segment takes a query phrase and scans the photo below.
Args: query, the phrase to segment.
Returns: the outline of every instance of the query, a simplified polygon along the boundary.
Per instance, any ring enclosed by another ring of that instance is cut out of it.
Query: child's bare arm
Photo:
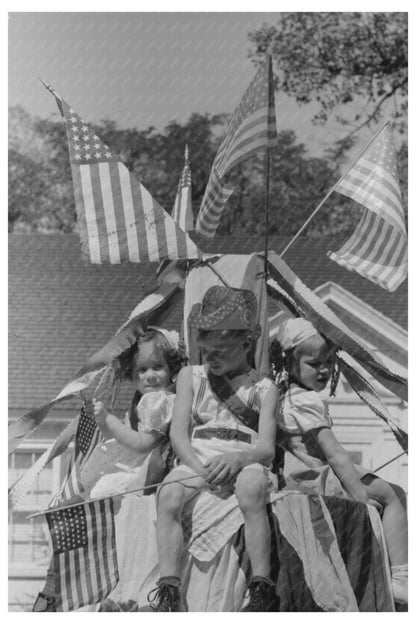
[[[262,403],[259,420],[259,439],[257,445],[248,451],[226,453],[222,455],[218,455],[212,458],[207,467],[207,473],[206,477],[207,482],[217,485],[224,483],[231,478],[240,470],[246,466],[253,463],[259,463],[266,465],[270,463],[274,457],[276,429],[275,413],[278,401],[278,391],[274,384],[270,386]]]
[[[174,405],[170,433],[172,447],[183,463],[187,465],[200,475],[205,472],[204,466],[191,446],[190,437],[190,424],[193,396],[192,367],[185,367],[179,372],[176,384],[176,397]]]
[[[115,438],[121,444],[135,452],[140,453],[146,453],[156,446],[160,437],[156,434],[135,431],[120,421],[117,417],[106,410],[102,402],[93,399],[94,417],[100,430],[106,439]]]
[[[366,488],[361,481],[359,476],[350,458],[344,449],[337,440],[330,428],[322,428],[317,431],[317,440],[328,462],[338,477],[342,482],[352,497],[358,501],[368,503],[369,499]]]

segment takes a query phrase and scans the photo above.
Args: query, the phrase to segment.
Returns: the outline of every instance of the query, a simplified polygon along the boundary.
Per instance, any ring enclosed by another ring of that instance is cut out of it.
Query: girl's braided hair
[[[279,341],[275,338],[272,342],[269,349],[269,359],[273,380],[274,378],[279,386],[282,380],[283,372],[289,374],[290,361],[293,359],[295,350],[299,351],[299,347],[302,347],[302,343],[296,347],[284,352]],[[339,369],[338,358],[336,357],[331,373],[330,386],[330,396],[335,396],[337,384],[338,384],[340,372]],[[328,346],[338,350],[335,344],[322,334],[318,334],[319,337],[325,341]],[[285,386],[289,386],[290,379],[287,379],[283,385]],[[308,339],[309,341],[315,339],[315,336]]]

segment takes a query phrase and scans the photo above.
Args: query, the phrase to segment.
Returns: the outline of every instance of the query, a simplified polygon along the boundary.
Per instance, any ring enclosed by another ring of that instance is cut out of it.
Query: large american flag
[[[174,205],[172,216],[175,221],[180,227],[185,232],[193,230],[194,226],[193,218],[192,201],[191,172],[188,147],[187,144],[185,148],[184,167],[179,183]]]
[[[112,497],[102,500],[78,505],[64,509],[46,513],[53,549],[53,561],[56,587],[55,596],[57,611],[72,611],[83,606],[97,603],[103,600],[118,583],[119,577],[116,549],[113,502]]]
[[[234,166],[246,158],[258,149],[271,147],[277,145],[277,138],[274,99],[272,67],[271,57],[268,57],[261,65],[252,81],[244,94],[227,127],[225,137],[219,149],[215,158],[196,224],[196,231],[207,237],[214,237],[220,220],[224,205],[234,190],[226,187],[224,183],[224,177]]]
[[[329,257],[349,270],[354,270],[367,279],[390,291],[394,291],[407,277],[407,236],[396,162],[396,157],[390,124],[386,124],[379,135],[335,188],[335,190],[353,199],[366,208],[351,238],[336,252],[328,252]]]
[[[75,111],[49,88],[54,94],[64,119],[69,149],[75,200],[83,251],[88,255],[92,263],[148,262],[182,258],[198,258],[202,255],[199,249],[118,158],[100,139]]]

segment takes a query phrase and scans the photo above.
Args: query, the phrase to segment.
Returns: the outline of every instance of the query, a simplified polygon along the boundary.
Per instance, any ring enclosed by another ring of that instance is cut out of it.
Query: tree
[[[249,38],[253,45],[251,56],[259,62],[266,53],[273,54],[276,88],[295,98],[298,104],[317,102],[319,107],[314,122],[325,123],[331,113],[335,113],[337,121],[350,126],[355,133],[363,126],[380,121],[388,103],[393,103],[392,116],[397,128],[404,133],[406,125],[408,72],[407,13],[349,13],[345,12],[317,13],[282,13],[276,25],[263,24],[261,28],[249,34]]]
[[[295,132],[288,130],[278,132],[278,145],[271,153],[270,183],[269,234],[294,235],[340,175],[336,164],[330,165],[326,159],[309,157],[306,146],[297,142]],[[242,163],[232,172],[227,181],[235,189],[233,194],[227,203],[218,230],[220,234],[263,234],[265,230],[265,159],[263,153],[258,153]],[[341,195],[333,195],[307,228],[308,235],[316,236],[322,234],[351,233],[356,221],[357,209],[352,208]]]

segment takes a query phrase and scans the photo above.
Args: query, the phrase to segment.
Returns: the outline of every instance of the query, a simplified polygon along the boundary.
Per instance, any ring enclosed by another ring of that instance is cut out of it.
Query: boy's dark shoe
[[[56,612],[55,598],[53,596],[49,596],[40,591],[33,606],[32,612]]]
[[[151,609],[156,612],[180,612],[184,611],[179,586],[173,585],[166,583],[159,583],[157,587],[149,593],[148,598]]]
[[[274,585],[270,580],[263,577],[254,577],[248,586],[247,590],[249,597],[249,602],[245,607],[240,610],[243,612],[278,612],[278,602]]]

